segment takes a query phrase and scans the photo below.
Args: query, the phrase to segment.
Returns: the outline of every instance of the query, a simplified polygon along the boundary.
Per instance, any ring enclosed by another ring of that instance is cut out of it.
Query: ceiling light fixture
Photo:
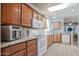
[[[63,9],[69,6],[70,3],[65,3],[63,4],[62,4],[51,7],[48,8],[49,12],[52,12]]]

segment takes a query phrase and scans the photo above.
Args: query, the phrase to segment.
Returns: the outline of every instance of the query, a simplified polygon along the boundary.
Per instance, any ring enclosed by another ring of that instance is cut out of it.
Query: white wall
[[[79,45],[79,5],[78,3],[77,9],[78,21],[78,31],[77,29],[78,33],[78,47]]]
[[[0,5],[0,23],[1,21],[1,3]]]
[[[64,21],[63,18],[59,18],[55,19],[52,19],[50,22],[50,26],[51,24],[51,23],[56,22],[61,22],[61,29],[55,30],[51,29],[53,33],[63,33],[64,31],[64,23],[63,25]]]
[[[0,25],[0,45],[1,45],[1,25]],[[1,22],[1,4],[0,4],[0,22]],[[0,52],[1,52],[1,49],[0,49]],[[0,55],[2,54],[0,53]],[[1,24],[1,23],[0,24]],[[1,47],[1,46],[0,46]]]
[[[42,10],[38,8],[31,3],[27,3],[27,5],[28,5],[34,9],[35,10],[42,14],[43,14]]]

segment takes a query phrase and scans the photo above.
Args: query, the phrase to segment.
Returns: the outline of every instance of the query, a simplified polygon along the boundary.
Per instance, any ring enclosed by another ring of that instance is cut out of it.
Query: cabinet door
[[[26,5],[24,4],[22,4],[22,25],[25,26],[31,27],[32,19],[32,9]]]
[[[50,45],[52,45],[53,41],[53,37],[54,36],[50,35]]]
[[[58,40],[56,41],[61,42],[61,34],[58,34]]]
[[[49,35],[49,41],[50,39],[49,43],[50,41],[50,46],[52,42],[51,39],[51,35]]]
[[[37,39],[38,38],[27,41],[27,49],[26,47],[27,52],[27,56],[30,56],[37,55]]]
[[[38,16],[36,11],[33,11],[33,18],[36,19],[37,19]]]
[[[43,17],[42,16],[43,27],[46,28],[47,28],[47,19]]]
[[[48,38],[47,41],[48,39],[47,44],[48,49],[50,45],[50,36],[48,34]]]
[[[54,37],[55,36],[51,35],[52,41],[53,44]]]
[[[58,42],[58,38],[56,34],[54,36],[54,43],[57,43]]]
[[[20,51],[12,55],[13,56],[26,56],[26,49],[21,51]]]
[[[42,21],[42,17],[39,13],[38,15],[38,20],[41,21]]]
[[[6,3],[2,4],[2,24],[13,24],[20,25],[20,10],[21,4],[15,3]]]
[[[30,52],[26,54],[28,55],[26,56],[36,56],[37,54],[37,50],[35,49]]]
[[[7,56],[12,55],[15,53],[17,53],[17,52],[22,50],[26,48],[26,42],[22,42],[24,43],[17,44],[9,47],[3,48],[1,49],[1,53],[3,56]]]
[[[32,46],[27,47],[27,53],[28,53],[33,50],[36,49],[36,45],[32,45]]]
[[[55,34],[54,37],[54,43],[58,43],[61,42],[61,34]]]

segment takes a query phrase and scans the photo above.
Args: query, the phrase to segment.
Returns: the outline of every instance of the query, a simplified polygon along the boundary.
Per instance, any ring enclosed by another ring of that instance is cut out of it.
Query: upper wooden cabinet
[[[55,22],[52,22],[51,24],[51,28],[56,30],[56,29],[60,30],[61,28],[61,22],[59,21]]]
[[[39,13],[38,15],[38,20],[41,21],[42,21],[42,17]]]
[[[22,4],[22,25],[25,26],[31,27],[32,23],[32,9],[28,6],[24,4]]]
[[[9,24],[20,25],[20,16],[21,4],[17,3],[2,3],[1,6],[2,6],[1,11],[1,17],[2,15],[1,23],[4,24]]]
[[[42,17],[43,27],[43,28],[47,28],[47,19],[44,17]]]
[[[33,10],[33,18],[36,19],[38,18],[38,13],[37,12]]]

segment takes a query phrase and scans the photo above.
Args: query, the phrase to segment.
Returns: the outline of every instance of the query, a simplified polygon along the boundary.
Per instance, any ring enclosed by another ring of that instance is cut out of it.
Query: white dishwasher
[[[62,34],[62,43],[69,43],[69,45],[71,41],[71,37],[70,34]]]
[[[37,43],[37,55],[40,56],[44,55],[45,51],[46,53],[47,47],[47,36],[38,36]]]

